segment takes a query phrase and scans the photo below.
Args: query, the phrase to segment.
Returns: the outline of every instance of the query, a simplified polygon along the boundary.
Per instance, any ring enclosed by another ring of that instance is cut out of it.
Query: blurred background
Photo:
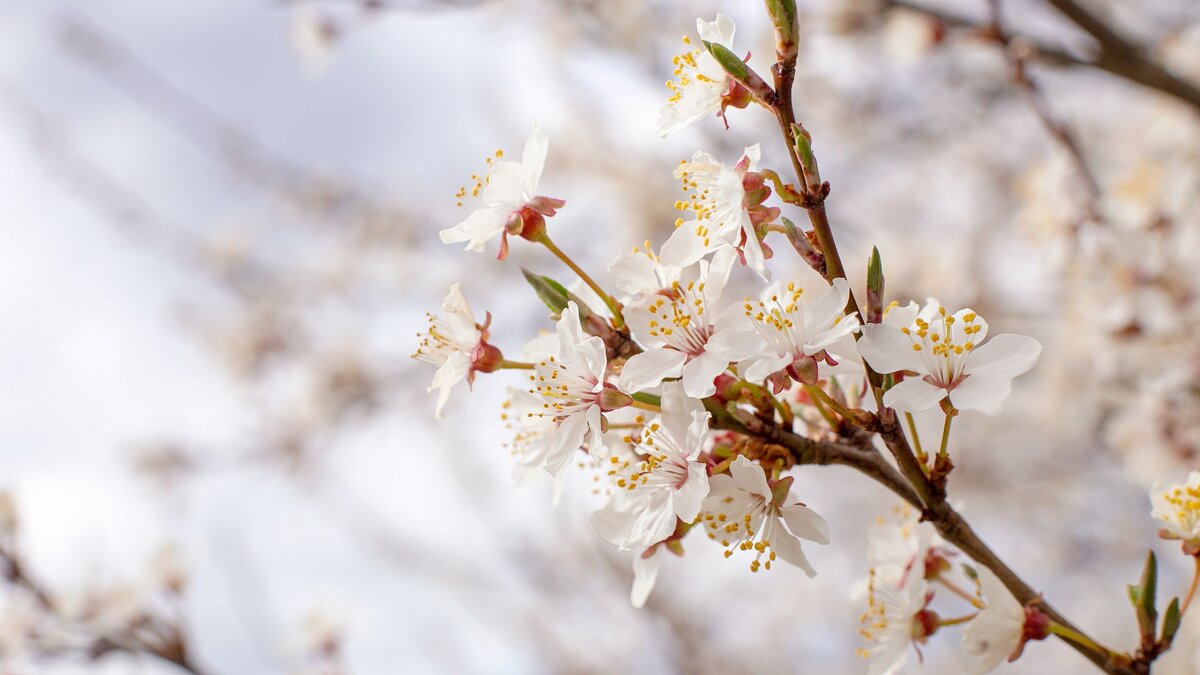
[[[567,279],[555,261],[517,240],[507,262],[441,245],[436,232],[461,220],[452,195],[497,147],[516,153],[535,121],[552,137],[543,191],[569,203],[551,223],[557,241],[597,276],[621,249],[669,234],[678,187],[670,171],[699,148],[733,161],[743,146],[762,141],[765,167],[787,168],[772,120],[759,110],[729,111],[730,131],[712,119],[664,142],[653,131],[680,37],[720,9],[738,21],[737,45],[765,73],[773,43],[761,3],[651,0],[356,0],[175,3],[14,1],[0,9],[0,379],[0,553],[9,582],[0,589],[0,673],[864,673],[854,652],[863,600],[849,590],[866,575],[864,529],[895,504],[886,492],[848,470],[815,466],[797,472],[797,491],[832,524],[832,546],[810,548],[816,579],[790,568],[754,575],[701,540],[668,562],[646,609],[629,607],[630,560],[593,535],[585,517],[600,504],[587,471],[572,472],[562,502],[553,508],[550,483],[513,491],[500,405],[515,377],[483,376],[435,422],[429,368],[408,358],[449,285],[459,280],[478,315],[491,310],[493,340],[510,354],[552,323],[519,277],[517,265]],[[833,189],[827,206],[857,286],[872,244],[883,254],[890,296],[974,306],[998,332],[1033,334],[1047,347],[1038,368],[1020,380],[1001,417],[965,414],[956,425],[953,494],[978,531],[1016,569],[1094,636],[1120,649],[1134,646],[1134,619],[1121,585],[1135,581],[1148,547],[1160,552],[1163,593],[1183,594],[1190,566],[1174,545],[1156,541],[1146,491],[1155,480],[1183,481],[1200,463],[1200,6],[1185,1],[1007,0],[919,4],[885,0],[801,1],[803,37],[795,103]],[[1085,672],[1085,662],[1058,642],[1040,642],[1005,673]],[[962,673],[956,632],[945,631],[906,672]],[[1191,621],[1156,673],[1200,673],[1200,621]],[[777,277],[809,278],[785,242],[775,240]]]

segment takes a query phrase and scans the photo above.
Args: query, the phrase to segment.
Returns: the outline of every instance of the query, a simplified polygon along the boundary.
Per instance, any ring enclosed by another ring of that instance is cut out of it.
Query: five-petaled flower
[[[816,575],[801,547],[800,538],[822,544],[829,544],[829,529],[824,519],[795,498],[791,493],[792,477],[788,476],[769,484],[762,467],[739,455],[730,466],[730,473],[713,476],[709,479],[710,492],[703,505],[703,524],[708,536],[726,548],[725,556],[730,557],[735,549],[755,552],[749,568],[756,572],[761,566],[769,570],[777,557],[800,568],[810,577]]]
[[[682,38],[688,50],[673,59],[675,79],[666,84],[672,93],[666,105],[661,109],[657,124],[657,133],[662,139],[675,134],[702,118],[714,114],[724,115],[726,107],[745,108],[752,100],[750,93],[730,77],[705,47],[703,43],[714,43],[732,49],[735,27],[733,20],[720,13],[711,23],[697,18],[697,30],[702,44],[696,46],[690,37]]]
[[[698,400],[687,396],[678,382],[663,386],[662,414],[646,423],[639,433],[631,437],[636,455],[630,457],[610,456],[608,473],[616,485],[608,505],[593,514],[590,521],[599,535],[620,548],[646,547],[663,541],[676,529],[677,519],[686,523],[694,522],[709,491],[707,467],[698,457],[708,443],[710,415]]]
[[[697,151],[691,161],[682,161],[675,172],[689,198],[675,202],[677,210],[692,212],[692,220],[677,219],[675,230],[662,247],[661,255],[665,264],[684,267],[721,248],[730,247],[736,249],[743,263],[765,280],[769,280],[770,273],[765,264],[768,250],[762,242],[763,228],[780,216],[780,209],[763,205],[771,193],[762,176],[755,171],[760,155],[759,145],[746,147],[743,155],[733,167],[725,165],[707,153]]]
[[[1191,471],[1185,484],[1168,484],[1160,482],[1151,488],[1152,516],[1162,522],[1163,526],[1159,531],[1159,535],[1164,538],[1181,540],[1187,553],[1191,555],[1200,555],[1200,471]]]
[[[776,392],[782,390],[788,378],[811,385],[824,373],[830,373],[853,353],[853,343],[849,338],[860,329],[858,314],[846,314],[845,309],[849,296],[849,286],[845,279],[835,279],[831,285],[806,302],[803,298],[803,289],[793,282],[784,286],[776,284],[768,288],[760,302],[747,301],[740,307],[731,307],[729,311],[741,313],[734,319],[721,323],[718,332],[709,340],[709,349],[732,361],[738,361],[738,374],[750,381],[771,381]],[[820,364],[826,364],[826,368],[819,372]]]
[[[644,351],[629,358],[622,369],[619,381],[621,390],[632,392],[657,386],[666,378],[681,378],[687,395],[699,398],[710,396],[715,392],[714,379],[727,369],[728,361],[707,349],[708,338],[716,331],[717,309],[733,263],[733,250],[718,251],[711,260],[701,260],[697,265],[684,269],[663,265],[648,248],[621,256],[609,268],[615,282],[621,289],[639,296],[635,301],[627,304],[624,312],[636,338],[646,347]]]
[[[569,461],[574,451],[585,445],[590,455],[597,456],[603,449],[603,413],[629,405],[631,398],[606,381],[607,359],[605,345],[599,337],[583,335],[578,306],[571,300],[557,323],[558,349],[557,356],[551,356],[536,363],[530,381],[532,386],[530,392],[540,398],[542,410],[539,414],[558,423],[545,452],[547,470],[556,477]]]
[[[988,327],[986,322],[971,309],[963,309],[951,315],[935,300],[930,299],[918,313],[915,304],[890,309],[882,323],[865,325],[858,346],[859,353],[875,371],[884,374],[902,372],[906,376],[884,395],[883,404],[904,412],[919,412],[931,408],[948,396],[951,405],[958,410],[977,410],[989,415],[997,413],[1010,392],[1012,379],[1030,370],[1036,362],[1042,350],[1040,343],[1033,338],[1012,334],[997,335],[984,343]]]
[[[534,126],[523,150],[521,162],[504,161],[502,150],[487,160],[488,170],[484,176],[472,175],[474,183],[470,190],[463,186],[457,195],[459,205],[472,208],[472,214],[453,227],[440,231],[441,241],[446,244],[467,242],[466,250],[482,251],[485,244],[498,234],[502,237],[498,259],[507,258],[509,234],[536,241],[545,232],[545,217],[553,216],[566,204],[563,200],[536,195],[548,149],[548,139],[540,126]]]
[[[498,349],[487,343],[488,329],[491,319],[489,312],[483,325],[477,324],[458,283],[454,283],[450,288],[441,308],[443,315],[427,314],[429,327],[426,333],[417,335],[422,339],[412,358],[437,366],[438,370],[428,388],[429,393],[439,389],[435,415],[441,417],[453,387],[464,379],[473,384],[475,372],[493,372],[501,366],[502,356]]]

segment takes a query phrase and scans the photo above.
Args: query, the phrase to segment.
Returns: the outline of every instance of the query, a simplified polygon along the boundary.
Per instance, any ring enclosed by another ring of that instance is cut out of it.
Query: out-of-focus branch
[[[1056,46],[1020,35],[1022,43],[1027,44],[1031,58],[1047,65],[1062,67],[1087,67],[1103,71],[1117,77],[1166,94],[1200,110],[1200,87],[1174,74],[1148,54],[1146,49],[1120,34],[1117,30],[1073,0],[1045,0],[1053,7],[1097,42],[1097,47],[1090,56],[1080,57]],[[983,34],[988,33],[989,25],[964,16],[908,0],[884,0],[885,6],[904,9],[924,14],[952,28]]]
[[[1087,204],[1087,218],[1096,223],[1103,219],[1099,203],[1102,193],[1100,185],[1089,165],[1081,147],[1072,129],[1052,111],[1041,88],[1028,72],[1024,50],[1021,45],[1014,43],[1003,23],[1000,0],[989,0],[991,19],[991,36],[1002,48],[1004,54],[1012,68],[1014,81],[1049,134],[1067,153],[1089,196]]]

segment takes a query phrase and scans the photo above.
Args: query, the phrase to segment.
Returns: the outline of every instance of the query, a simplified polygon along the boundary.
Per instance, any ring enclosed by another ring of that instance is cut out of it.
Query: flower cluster
[[[556,320],[555,332],[527,344],[523,361],[507,360],[490,341],[491,317],[478,324],[455,284],[415,356],[440,367],[429,389],[439,389],[439,414],[454,383],[499,370],[520,370],[526,386],[510,388],[502,417],[512,435],[513,483],[524,486],[541,475],[554,478],[557,502],[568,466],[591,467],[602,497],[588,520],[598,536],[619,549],[634,551],[631,602],[642,607],[660,577],[666,551],[679,557],[696,530],[759,573],[789,563],[810,577],[816,574],[801,541],[829,544],[831,527],[798,494],[795,471],[807,464],[842,464],[857,468],[907,500],[898,524],[883,523],[867,532],[870,562],[861,632],[871,675],[893,674],[936,633],[960,625],[967,669],[981,674],[1021,655],[1027,642],[1058,634],[1095,661],[1115,656],[1063,622],[967,529],[946,498],[951,420],[967,410],[996,416],[1011,392],[1013,380],[1033,368],[1043,351],[1037,339],[1009,333],[989,336],[989,323],[971,307],[951,311],[936,300],[885,303],[882,261],[877,250],[868,264],[865,305],[860,305],[841,263],[822,205],[830,187],[820,179],[808,132],[793,120],[790,107],[732,50],[733,21],[721,14],[713,22],[699,21],[700,43],[676,59],[670,99],[659,116],[659,134],[670,135],[708,115],[760,103],[782,121],[796,183],[788,184],[763,163],[759,144],[749,145],[730,165],[701,150],[673,172],[683,191],[674,228],[658,249],[649,241],[615,257],[607,268],[614,294],[555,243],[546,223],[566,202],[536,195],[549,147],[546,134],[535,126],[520,164],[492,157],[487,174],[457,196],[473,212],[441,236],[477,251],[499,235],[502,260],[511,234],[543,247],[578,276],[578,286],[525,270],[525,277]],[[1164,536],[1183,540],[1189,553],[1200,547],[1200,472],[1187,485],[1158,489],[1153,514],[1164,522]],[[776,87],[787,87],[795,60],[794,5],[768,1],[777,40]],[[820,277],[771,279],[772,235],[780,235]],[[933,462],[919,440],[914,415],[942,415],[941,442]],[[965,613],[948,619],[933,607],[946,598],[966,603]],[[814,229],[805,232],[782,215],[787,207],[805,210]],[[731,287],[753,288],[735,299]],[[953,562],[969,550],[976,559]]]

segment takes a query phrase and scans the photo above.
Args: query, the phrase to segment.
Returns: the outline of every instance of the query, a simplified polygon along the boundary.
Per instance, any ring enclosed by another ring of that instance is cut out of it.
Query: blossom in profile
[[[1157,483],[1151,490],[1152,516],[1163,524],[1158,533],[1162,538],[1181,540],[1187,553],[1194,555],[1200,554],[1200,471],[1191,471],[1185,484],[1175,484]]]
[[[609,269],[618,287],[639,297],[627,304],[624,313],[635,337],[647,348],[626,360],[619,379],[621,390],[632,392],[658,386],[665,378],[682,378],[684,389],[689,396],[700,398],[711,396],[715,391],[714,379],[728,367],[728,361],[707,349],[708,340],[715,332],[719,303],[734,260],[732,249],[721,250],[710,260],[700,260],[696,265],[683,269],[665,265],[648,249],[623,255]]]
[[[698,457],[708,444],[710,415],[698,400],[687,395],[679,383],[671,383],[663,387],[661,415],[648,421],[632,439],[634,456],[630,459],[615,455],[609,458],[609,475],[616,485],[610,503],[592,515],[591,523],[601,537],[622,548],[650,546],[663,541],[675,531],[677,520],[687,523],[694,522],[709,491],[709,480],[706,466]]]
[[[417,360],[434,365],[438,368],[428,389],[430,393],[437,390],[436,416],[440,417],[454,387],[464,379],[472,384],[475,372],[493,372],[501,366],[502,356],[499,350],[487,343],[490,314],[482,325],[477,323],[467,301],[461,292],[459,283],[454,283],[443,301],[440,315],[427,314],[429,326],[425,333],[417,336],[421,338],[417,351],[411,357]]]
[[[859,655],[869,660],[868,675],[895,675],[907,662],[910,645],[915,649],[937,630],[939,618],[927,608],[933,596],[924,577],[924,564],[918,563],[910,567],[905,576],[893,584],[872,573],[868,587],[868,610],[862,615],[860,632],[872,646],[858,650]]]
[[[771,277],[765,263],[767,257],[757,228],[776,219],[780,213],[777,208],[763,206],[771,191],[755,168],[760,157],[760,147],[756,144],[746,148],[738,162],[732,166],[725,165],[708,153],[696,152],[691,161],[682,161],[674,173],[688,198],[676,202],[677,210],[691,213],[691,219],[679,218],[674,231],[661,248],[663,263],[681,267],[690,265],[718,249],[733,246],[742,262],[766,281]]]
[[[968,657],[968,664],[972,673],[985,673],[991,671],[1007,660],[1013,660],[1019,656],[1026,639],[1027,612],[1025,608],[990,570],[981,566],[976,569],[980,588],[987,604],[963,629],[962,646],[964,652]],[[1042,617],[1041,613],[1033,613],[1034,617]]]
[[[821,363],[827,368],[836,367],[853,355],[852,341],[846,340],[860,329],[858,314],[846,314],[845,309],[849,296],[849,285],[845,279],[835,279],[832,285],[806,300],[803,289],[793,282],[786,285],[776,284],[768,288],[758,302],[747,301],[739,308],[741,315],[723,326],[709,341],[710,349],[731,361],[738,361],[738,371],[745,379],[756,382],[771,379],[777,391],[783,389],[783,381],[789,378],[808,384],[813,384],[821,373]],[[836,351],[841,348],[852,350],[844,353]]]
[[[520,163],[504,160],[502,150],[497,150],[494,156],[486,160],[488,168],[484,176],[472,175],[473,184],[471,188],[462,187],[456,196],[459,205],[472,209],[471,214],[458,224],[439,233],[442,242],[447,244],[467,242],[466,250],[481,252],[488,241],[499,235],[501,242],[498,258],[503,259],[507,257],[509,234],[534,240],[544,233],[546,217],[554,216],[565,204],[563,200],[536,195],[548,150],[548,138],[540,126],[535,126],[526,142]]]
[[[903,373],[905,377],[885,393],[883,404],[903,412],[919,412],[931,408],[945,398],[958,410],[976,410],[991,415],[996,414],[1010,393],[1013,379],[1031,369],[1042,351],[1041,344],[1033,338],[1012,334],[997,335],[986,341],[988,326],[985,320],[968,307],[950,315],[936,300],[931,299],[917,313],[915,305],[890,310],[882,322],[864,326],[858,349],[863,358],[879,373]]]
[[[750,94],[730,77],[704,46],[704,42],[718,44],[731,50],[735,31],[735,24],[731,18],[719,13],[713,22],[697,19],[697,31],[702,42],[698,45],[689,37],[682,38],[687,50],[673,59],[675,79],[666,84],[671,93],[668,102],[660,111],[657,124],[657,134],[663,138],[676,134],[702,118],[714,115],[723,115],[727,107],[745,108],[751,100]]]
[[[744,456],[738,456],[730,466],[730,474],[720,474],[709,478],[710,492],[703,505],[703,525],[710,538],[720,542],[726,548],[725,557],[732,557],[734,549],[754,552],[749,568],[756,573],[761,567],[770,570],[774,561],[779,558],[801,569],[810,577],[816,574],[802,549],[800,538],[826,545],[829,541],[829,529],[824,519],[795,498],[791,492],[792,476],[769,483],[762,468]]]

